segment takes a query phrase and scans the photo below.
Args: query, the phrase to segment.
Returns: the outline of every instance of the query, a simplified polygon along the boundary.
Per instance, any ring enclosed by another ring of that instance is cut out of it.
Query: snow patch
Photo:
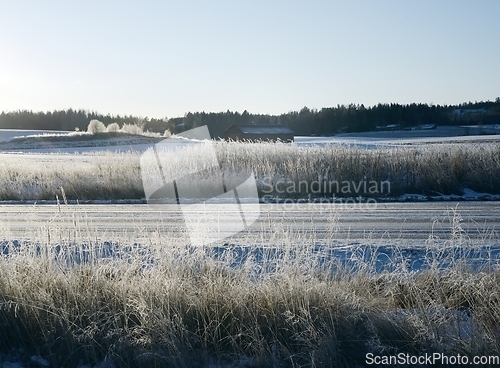
[[[398,198],[399,201],[404,202],[410,201],[413,202],[419,202],[428,201],[428,196],[417,194],[405,194]]]
[[[50,364],[45,358],[44,360],[41,356],[35,355],[37,356],[32,356],[30,360],[34,363],[38,365],[40,367],[49,367],[50,365]]]
[[[6,362],[3,362],[1,367],[4,368],[24,368],[24,367],[21,363],[5,361]]]
[[[495,197],[499,197],[498,195],[496,196],[488,193],[484,193],[476,192],[470,189],[466,188],[464,188],[462,197],[467,200],[474,200],[491,199]]]
[[[487,193],[477,192],[467,188],[464,188],[461,195],[457,194],[450,194],[448,195],[439,193],[436,195],[430,195],[412,194],[408,193],[396,198],[382,198],[381,201],[386,202],[390,201],[403,202],[414,202],[437,201],[500,201],[500,195]]]

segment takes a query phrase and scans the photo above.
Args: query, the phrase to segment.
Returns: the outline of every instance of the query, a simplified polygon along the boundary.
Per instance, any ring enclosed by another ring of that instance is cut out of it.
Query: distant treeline
[[[380,104],[367,108],[363,105],[340,105],[319,110],[305,107],[298,111],[294,111],[278,115],[269,115],[251,114],[245,111],[241,114],[237,112],[207,113],[203,112],[189,113],[183,117],[169,119],[170,124],[176,129],[175,133],[195,127],[205,125],[209,127],[212,136],[220,136],[231,124],[279,124],[287,126],[294,130],[297,135],[332,135],[342,132],[359,132],[383,129],[389,125],[394,125],[393,129],[403,129],[425,124],[454,125],[500,124],[500,97],[493,102],[489,101],[446,106],[422,104],[411,104],[407,105],[395,104]]]
[[[41,130],[75,130],[86,131],[91,120],[98,120],[102,122],[107,126],[112,123],[118,123],[121,128],[125,124],[129,124],[141,126],[144,130],[148,130],[163,133],[165,130],[170,128],[169,122],[167,118],[162,119],[135,117],[136,116],[105,115],[84,110],[77,110],[70,109],[50,112],[37,112],[22,110],[11,112],[2,112],[0,115],[0,129],[18,129]]]
[[[163,133],[167,129],[173,133],[177,133],[200,126],[207,125],[213,137],[220,136],[231,124],[280,124],[290,127],[299,135],[331,135],[341,132],[360,132],[386,128],[395,129],[403,129],[425,124],[438,125],[465,125],[500,124],[500,96],[494,101],[469,102],[457,105],[411,104],[406,105],[396,104],[380,104],[370,107],[362,105],[339,105],[318,110],[305,107],[298,111],[293,111],[279,115],[252,114],[246,111],[242,113],[229,111],[216,113],[190,112],[183,117],[157,119],[115,115],[104,115],[84,110],[73,110],[46,112],[18,111],[0,113],[0,128],[10,129],[76,130],[85,130],[92,119],[101,120],[106,126],[115,122],[122,126],[126,124],[135,124],[146,130]]]

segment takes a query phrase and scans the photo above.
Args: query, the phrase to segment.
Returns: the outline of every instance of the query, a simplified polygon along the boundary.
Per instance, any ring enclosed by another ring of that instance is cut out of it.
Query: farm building
[[[239,125],[233,124],[222,135],[222,139],[237,141],[245,140],[252,141],[271,141],[294,142],[294,131],[285,126],[277,125]]]

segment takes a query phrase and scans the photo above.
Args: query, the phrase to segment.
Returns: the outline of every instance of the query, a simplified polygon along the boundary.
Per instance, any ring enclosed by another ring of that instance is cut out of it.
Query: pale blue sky
[[[500,94],[500,1],[421,0],[417,1],[180,1],[36,1],[4,1],[0,6],[0,111],[23,109],[42,110],[82,108],[105,113],[160,117],[182,116],[189,111],[231,111],[278,114],[307,107],[319,108],[352,103],[370,106],[380,102],[453,104],[466,101],[492,100]]]

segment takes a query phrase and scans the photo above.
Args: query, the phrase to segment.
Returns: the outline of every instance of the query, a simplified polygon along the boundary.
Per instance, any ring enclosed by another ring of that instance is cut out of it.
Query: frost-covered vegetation
[[[241,260],[241,248],[228,242],[217,247],[194,248],[189,245],[189,236],[181,230],[148,232],[125,229],[123,234],[104,234],[96,230],[82,208],[62,205],[70,200],[143,198],[139,152],[76,154],[22,155],[5,154],[0,161],[0,199],[59,199],[62,204],[38,231],[13,241],[8,228],[0,227],[0,345],[6,349],[22,347],[49,360],[54,367],[101,363],[106,357],[119,366],[209,367],[208,363],[260,367],[293,366],[340,367],[363,366],[366,353],[419,355],[423,352],[468,355],[496,355],[500,348],[499,270],[497,256],[491,252],[480,266],[469,266],[468,255],[499,238],[497,233],[484,234],[478,242],[470,240],[458,221],[451,221],[452,231],[444,249],[436,248],[432,230],[425,245],[423,265],[417,272],[408,266],[413,260],[404,256],[404,238],[387,270],[379,271],[375,258],[353,257],[349,264],[319,252],[318,239],[312,234],[291,230],[286,223],[273,224],[271,240],[260,236],[258,251]],[[291,144],[213,142],[227,187],[253,171],[258,181],[260,194],[273,182],[271,195],[301,198],[301,191],[279,193],[274,183],[318,182],[318,175],[332,181],[390,181],[391,196],[400,193],[459,193],[465,188],[498,194],[500,178],[500,145],[496,143],[385,147],[370,150],[345,145],[301,146]],[[185,148],[170,161],[167,169],[177,176],[185,170],[202,167],[210,146],[202,142]],[[322,246],[335,246],[336,222],[328,220],[328,238]],[[210,180],[220,169],[216,167],[200,173],[200,180]],[[250,245],[255,239],[243,232],[240,236]],[[58,226],[69,221],[74,227]],[[461,257],[449,256],[455,249]]]
[[[442,144],[392,147],[382,147],[369,150],[352,146],[339,145],[307,146],[267,143],[241,143],[213,142],[225,180],[228,188],[253,171],[257,179],[260,195],[296,199],[314,197],[338,197],[361,196],[379,198],[396,198],[405,193],[419,194],[429,196],[444,194],[461,194],[464,189],[485,193],[500,194],[500,143],[488,143]],[[9,155],[3,156],[0,162],[0,200],[29,200],[54,199],[62,186],[70,200],[103,199],[139,199],[144,197],[139,161],[141,153],[132,151],[119,153],[109,152],[73,155],[39,155],[39,165],[35,156]],[[182,150],[170,160],[166,172],[178,177],[189,168],[198,167],[204,162],[207,148],[205,144],[198,144]],[[200,180],[220,179],[217,175],[219,167],[200,173]],[[350,190],[343,190],[345,183],[352,183]],[[373,183],[377,183],[377,190],[372,190]]]
[[[143,192],[137,153],[122,153],[100,152],[96,154],[68,155],[14,155],[6,157],[0,161],[1,184],[0,195],[0,200],[28,200],[55,199],[56,194],[62,198],[61,187],[65,189],[67,197],[74,200],[98,199],[143,198]]]
[[[94,119],[92,120],[91,120],[87,128],[87,132],[91,134],[101,133],[106,131],[106,126],[101,121]]]
[[[131,135],[143,135],[157,137],[161,137],[160,133],[153,133],[146,131],[144,131],[143,126],[136,124],[130,124],[124,123],[121,128],[118,123],[112,123],[107,126],[102,122],[93,118],[90,122],[87,128],[87,133],[95,135],[99,133],[125,133]],[[169,137],[171,132],[167,129],[164,134],[165,137]]]
[[[187,235],[180,231],[172,233],[125,233],[108,240],[95,230],[82,209],[68,210],[56,211],[39,232],[26,235],[26,240],[1,242],[3,255],[0,262],[0,344],[4,349],[22,347],[44,357],[57,367],[100,363],[106,358],[121,367],[184,367],[233,366],[262,367],[290,366],[341,367],[363,366],[366,353],[420,355],[425,352],[452,355],[497,355],[500,348],[500,275],[495,258],[485,262],[478,270],[467,266],[467,252],[482,245],[469,240],[457,220],[451,221],[452,235],[445,244],[447,249],[459,249],[463,257],[458,259],[436,258],[431,230],[425,254],[425,266],[418,272],[407,271],[405,259],[393,263],[390,271],[376,272],[373,259],[357,258],[351,267],[342,267],[338,260],[314,252],[318,241],[312,236],[290,230],[285,224],[273,224],[276,241],[265,245],[259,253],[237,263],[238,249],[227,244],[218,248],[193,248],[188,245]],[[59,226],[59,222],[68,219],[75,225],[69,230]],[[330,230],[334,235],[336,223],[332,220]],[[493,235],[484,234],[485,240]]]
[[[144,131],[142,126],[131,124],[125,124],[121,127],[116,123],[112,123],[106,126],[100,121],[96,120],[92,120],[88,125],[86,131],[61,132],[37,131],[37,134],[22,134],[22,131],[16,131],[16,136],[8,137],[0,142],[0,150],[14,151],[21,150],[37,150],[42,149],[55,150],[59,149],[64,150],[69,148],[82,147],[92,147],[127,146],[141,144],[154,144],[172,135],[168,129],[161,133]]]

